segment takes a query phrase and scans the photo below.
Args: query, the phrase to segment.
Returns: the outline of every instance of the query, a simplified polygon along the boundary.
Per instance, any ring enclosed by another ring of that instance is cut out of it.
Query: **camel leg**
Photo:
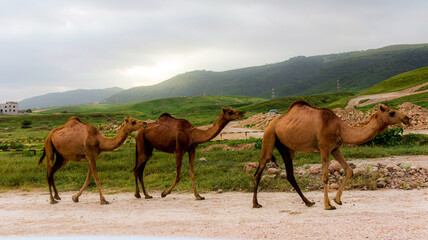
[[[179,181],[180,181],[181,177],[181,171],[182,159],[184,154],[185,153],[176,151],[175,153],[176,161],[176,178],[173,184],[167,189],[162,192],[161,197],[165,197],[169,194],[170,194],[172,190]]]
[[[328,167],[329,163],[329,159],[330,155],[328,151],[322,150],[321,149],[322,167],[322,179],[324,187],[324,200],[325,210],[333,210],[337,208],[333,206],[332,206],[329,199],[328,194],[328,185],[329,171]]]
[[[100,198],[100,203],[101,205],[105,204],[109,204],[109,202],[105,200],[104,196],[103,196],[100,184],[100,179],[99,181],[98,173],[96,168],[96,164],[97,154],[91,154],[91,152],[97,151],[94,149],[91,151],[87,151],[87,157],[89,164],[90,169],[92,173],[96,184],[99,192]]]
[[[79,201],[80,200],[78,200],[82,193],[89,184],[91,179],[91,168],[88,164],[88,170],[86,178],[84,184],[81,188],[76,194],[72,196],[72,200],[76,203]]]
[[[143,192],[145,196],[145,199],[151,199],[152,197],[152,196],[148,194],[145,188],[144,182],[143,179],[144,170],[148,159],[144,161],[143,161],[139,167],[135,169],[134,174],[135,176],[136,174],[136,193],[133,195],[137,198],[141,198],[139,191],[137,177],[140,181],[140,183],[142,187]]]
[[[285,166],[287,175],[287,179],[289,182],[299,195],[305,204],[305,205],[309,207],[315,204],[315,202],[312,202],[307,199],[303,194],[300,189],[295,179],[292,160],[294,156],[294,151],[291,150],[281,143],[281,142],[277,141],[275,146],[281,155],[283,159]]]
[[[53,188],[54,192],[54,199],[58,200],[62,200],[61,199],[59,196],[54,180],[54,173],[60,169],[67,161],[62,158],[62,156],[57,153],[55,162],[53,166],[50,170],[48,176],[48,180]]]
[[[353,171],[351,167],[347,164],[341,151],[339,148],[336,149],[331,152],[334,157],[341,165],[344,169],[346,174],[346,176],[344,180],[340,186],[338,191],[337,191],[336,195],[333,200],[337,203],[337,204],[342,205],[341,198],[342,193],[348,181],[353,175]]]
[[[196,200],[204,200],[205,198],[199,195],[199,194],[197,191],[195,181],[194,166],[195,150],[197,149],[193,148],[188,152],[189,154],[189,173],[191,180],[193,188],[194,194],[194,195],[196,198]]]
[[[254,185],[253,204],[253,208],[260,208],[263,206],[258,203],[257,196],[257,191],[259,183],[260,182],[262,173],[266,165],[272,158],[274,145],[275,143],[275,135],[273,131],[269,131],[269,127],[265,133],[263,137],[262,144],[260,162],[259,160],[259,165],[256,170],[254,178],[254,182],[255,186]]]
[[[137,146],[136,149],[136,164],[134,170],[135,183],[136,187],[136,191],[134,195],[137,198],[141,198],[140,192],[139,189],[138,182],[140,182],[144,194],[146,199],[151,199],[152,197],[146,191],[144,184],[143,177],[144,171],[146,164],[150,157],[153,149],[150,149],[147,153],[143,138],[136,137]]]
[[[46,177],[48,184],[50,196],[50,204],[55,204],[59,202],[55,200],[52,193],[53,177],[53,170],[55,165],[56,165],[53,153],[48,151],[44,151],[46,152],[47,166],[47,173]],[[54,188],[54,192],[55,190],[57,188]]]

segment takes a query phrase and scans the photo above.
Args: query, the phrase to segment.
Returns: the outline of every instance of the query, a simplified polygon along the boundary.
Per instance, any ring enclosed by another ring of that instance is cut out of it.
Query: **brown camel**
[[[49,187],[51,205],[58,202],[54,199],[60,200],[53,178],[54,173],[69,161],[78,161],[76,162],[88,161],[89,164],[86,179],[80,191],[72,197],[73,202],[77,202],[84,189],[88,186],[92,173],[100,195],[100,204],[110,204],[105,199],[101,191],[100,184],[96,167],[96,160],[100,153],[106,151],[111,151],[119,147],[125,142],[127,137],[134,131],[147,126],[145,122],[131,118],[124,118],[124,121],[117,133],[115,137],[109,138],[102,135],[95,126],[84,123],[76,117],[70,117],[64,126],[53,129],[44,142],[44,151],[38,163],[40,165],[46,155],[47,160],[47,180]],[[54,198],[52,195],[52,186],[55,193]],[[56,156],[56,160],[54,160],[54,153]]]
[[[174,154],[176,159],[176,177],[174,182],[169,188],[162,192],[161,196],[164,197],[170,194],[175,185],[181,180],[181,168],[183,156],[187,152],[189,156],[189,174],[192,182],[194,194],[197,200],[205,200],[197,192],[195,183],[194,164],[195,152],[197,145],[209,141],[219,134],[222,129],[231,121],[245,116],[242,111],[229,108],[222,108],[221,113],[215,123],[209,128],[204,130],[194,127],[191,123],[184,119],[176,119],[167,113],[162,114],[154,123],[150,123],[146,129],[140,130],[136,137],[136,161],[134,169],[134,173],[136,186],[136,191],[134,196],[141,199],[138,183],[139,178],[146,200],[152,198],[146,191],[143,180],[143,174],[145,166],[152,154],[154,148],[160,151]]]
[[[410,124],[409,119],[406,115],[387,106],[381,104],[378,111],[374,113],[369,121],[363,126],[355,127],[347,124],[336,116],[331,110],[324,108],[319,108],[313,107],[304,101],[297,101],[291,105],[286,114],[276,118],[270,123],[265,132],[263,139],[259,166],[256,171],[254,179],[255,186],[253,200],[253,208],[259,208],[261,207],[257,200],[257,190],[260,179],[267,162],[275,160],[272,154],[275,146],[284,160],[288,180],[307,206],[312,206],[315,202],[310,202],[302,193],[298,186],[294,177],[292,161],[295,151],[313,153],[320,153],[322,161],[322,179],[324,186],[324,206],[326,210],[336,209],[330,203],[328,196],[328,166],[330,154],[339,162],[346,172],[346,176],[343,182],[340,186],[334,200],[337,204],[341,205],[341,195],[348,181],[353,176],[353,171],[346,162],[340,149],[343,143],[354,144],[361,144],[370,140],[386,129],[388,125],[400,124],[401,123]]]

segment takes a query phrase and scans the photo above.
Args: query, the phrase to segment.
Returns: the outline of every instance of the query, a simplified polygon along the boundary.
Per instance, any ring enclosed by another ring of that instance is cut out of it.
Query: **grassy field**
[[[358,95],[365,95],[381,93],[392,92],[408,89],[408,88],[422,84],[428,82],[428,67],[424,67],[418,69],[397,75],[371,87],[359,93]]]
[[[230,191],[252,191],[253,185],[253,172],[247,173],[243,171],[243,167],[249,162],[258,162],[260,155],[260,149],[240,151],[224,151],[215,148],[211,151],[197,151],[195,165],[196,182],[202,192],[214,190],[218,188]],[[35,156],[31,153],[24,152],[0,153],[0,174],[3,178],[0,182],[0,189],[25,189],[42,188],[47,189],[46,176],[46,159],[41,166],[37,165],[41,152]],[[102,153],[98,159],[97,164],[101,181],[102,187],[109,192],[124,191],[134,191],[134,180],[132,171],[134,164],[135,148],[121,148],[120,151]],[[155,151],[153,156],[147,164],[144,178],[149,191],[162,190],[169,186],[175,178],[175,160],[173,155]],[[349,147],[342,148],[346,159],[382,157],[402,155],[428,155],[428,149],[426,145],[412,144],[406,144],[394,147],[369,146]],[[78,190],[84,181],[88,164],[84,162],[70,162],[55,174],[56,184],[60,191],[73,190]],[[282,179],[264,180],[260,189],[280,191],[290,190],[290,186],[286,180]],[[294,167],[315,163],[320,164],[320,156],[316,154],[297,153],[294,160]],[[186,153],[183,163],[182,172],[182,181],[177,185],[176,190],[181,191],[191,191],[191,184],[188,172],[188,157]],[[255,142],[254,138],[249,140],[231,141],[225,142],[232,145],[245,142]],[[312,184],[303,178],[298,179],[303,188]],[[274,153],[280,165],[284,168],[280,155],[275,151]],[[96,184],[92,181],[88,189],[96,192]],[[202,157],[208,161],[198,161]],[[200,145],[203,147],[211,143]],[[319,185],[320,181],[313,183]]]

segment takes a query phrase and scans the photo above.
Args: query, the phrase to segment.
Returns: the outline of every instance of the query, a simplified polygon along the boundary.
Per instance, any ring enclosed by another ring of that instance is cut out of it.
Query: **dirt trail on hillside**
[[[358,97],[351,99],[345,109],[346,110],[351,110],[355,108],[353,107],[360,107],[380,102],[384,101],[391,100],[402,97],[421,93],[428,92],[428,89],[426,90],[415,92],[419,89],[427,85],[428,85],[428,81],[427,83],[421,84],[417,86],[400,91],[394,92],[385,93],[369,95],[358,96]],[[370,99],[369,100],[365,102],[360,104],[360,100],[361,101],[366,99]]]
[[[63,200],[54,205],[48,204],[48,191],[33,191],[29,192],[15,191],[0,193],[0,236],[74,236],[146,236],[160,236],[174,238],[259,239],[425,239],[428,235],[428,189],[406,191],[404,190],[345,191],[342,198],[344,204],[333,211],[323,210],[323,192],[317,191],[304,193],[309,199],[317,203],[309,208],[304,205],[296,193],[259,193],[259,201],[264,207],[259,209],[252,209],[252,193],[230,192],[219,194],[211,192],[203,194],[207,199],[203,201],[196,201],[191,193],[173,193],[165,198],[161,198],[159,193],[155,193],[153,199],[135,199],[132,193],[106,194],[106,198],[111,201],[111,205],[98,205],[99,197],[97,193],[84,192],[78,204],[71,201],[71,192],[59,193]],[[335,195],[330,192],[330,197]]]

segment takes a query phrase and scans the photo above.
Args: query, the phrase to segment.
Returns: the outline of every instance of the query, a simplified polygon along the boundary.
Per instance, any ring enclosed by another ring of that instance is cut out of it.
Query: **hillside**
[[[359,93],[358,95],[364,95],[382,93],[388,92],[392,92],[404,90],[414,86],[428,82],[428,67],[424,67],[418,69],[400,74],[390,78],[375,85]]]
[[[307,57],[300,56],[278,63],[221,72],[203,71],[194,71],[178,75],[170,79],[155,85],[132,88],[121,92],[101,102],[106,103],[133,103],[148,100],[168,97],[195,96],[207,95],[212,96],[233,96],[240,95],[264,98],[269,98],[274,87],[276,97],[297,96],[326,93],[345,92],[356,92],[366,89],[395,75],[423,67],[428,66],[428,44],[416,44],[414,45],[396,45],[372,50]],[[336,89],[338,79],[340,83],[340,91]]]
[[[93,104],[101,101],[102,100],[122,91],[123,89],[115,87],[116,88],[98,89],[87,90],[81,89],[63,92],[51,93],[39,96],[28,98],[23,100],[19,102],[19,109],[44,108],[62,106],[69,106],[78,105]]]

